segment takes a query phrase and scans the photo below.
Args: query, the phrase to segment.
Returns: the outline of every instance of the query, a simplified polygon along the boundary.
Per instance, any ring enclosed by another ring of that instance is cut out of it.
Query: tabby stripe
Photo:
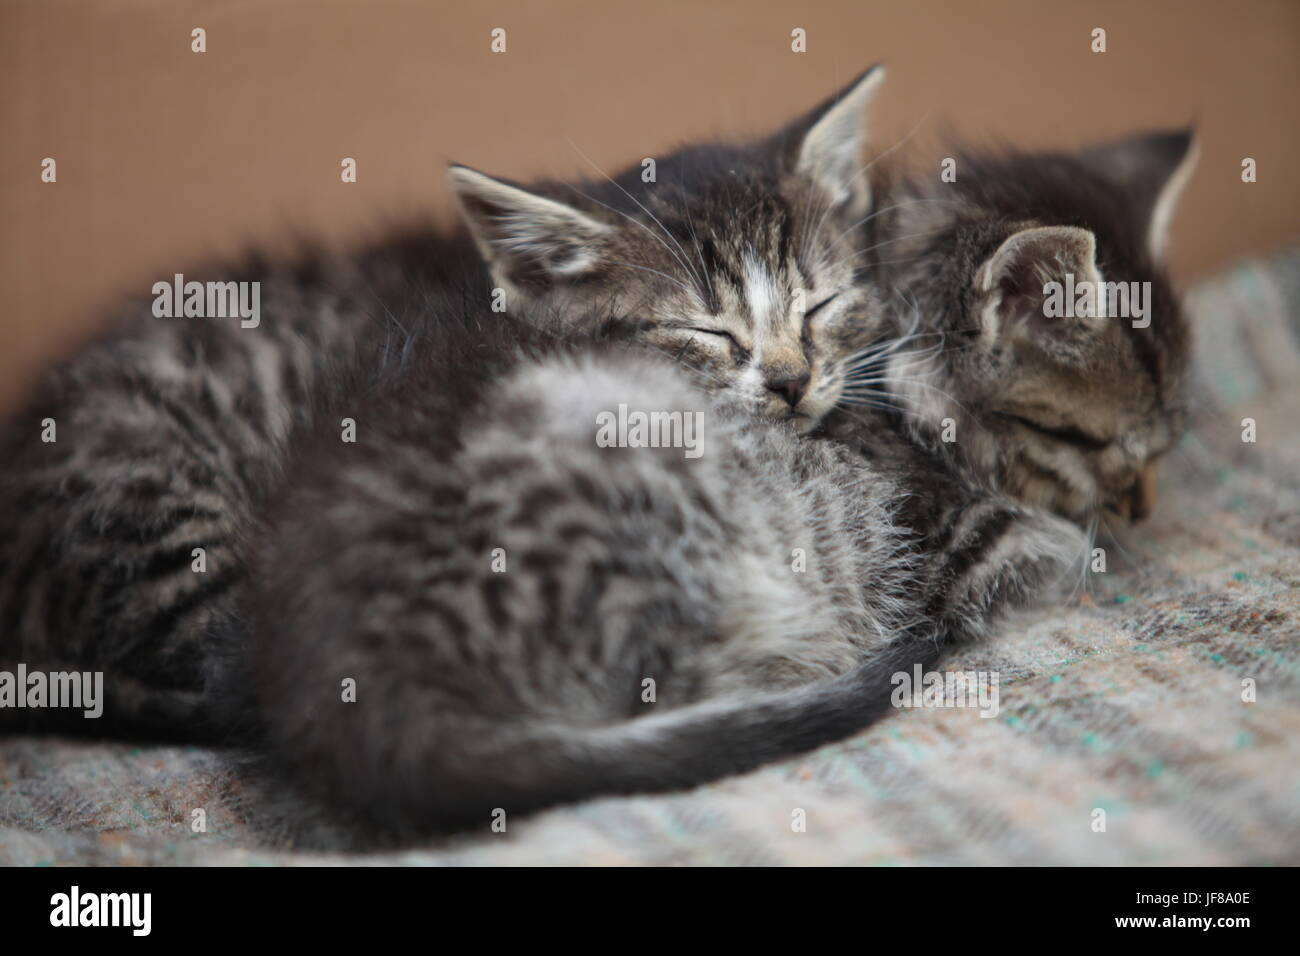
[[[780,209],[778,216],[779,224],[777,262],[783,266],[789,262],[789,253],[792,241],[792,234],[793,224],[790,209],[784,198],[780,197],[775,200]]]
[[[47,563],[54,556],[54,542],[52,536],[47,535],[38,540],[34,550],[27,553],[17,576],[10,579],[7,592],[0,586],[0,595],[3,599],[4,617],[0,635],[16,640],[21,636],[20,626],[26,614],[32,589],[31,585],[38,572],[46,570]]]
[[[207,452],[210,457],[216,459],[216,464],[220,464],[223,456],[223,449],[220,443],[182,406],[152,387],[145,395],[159,410],[166,412],[180,428],[190,445]],[[205,457],[200,455],[201,460]]]
[[[963,535],[963,543],[957,550],[949,553],[944,568],[951,573],[950,582],[955,583],[962,580],[970,568],[977,564],[979,558],[988,551],[1016,520],[1016,515],[1008,509],[999,509],[984,516],[970,533]]]
[[[224,548],[228,542],[223,538],[205,539],[196,539],[151,553],[143,565],[129,569],[131,581],[140,583],[156,581],[183,570],[189,571],[193,560],[192,551],[197,548],[202,548],[210,555],[214,549]],[[200,576],[200,572],[190,572],[196,576]]]
[[[416,632],[422,644],[441,639],[449,642],[466,662],[474,659],[470,646],[470,628],[466,620],[454,609],[431,595],[425,594],[412,604],[412,611],[431,616],[437,619],[441,626],[436,633],[431,634],[424,630]]]
[[[168,606],[153,614],[145,625],[141,639],[133,643],[131,651],[132,663],[138,662],[142,653],[147,660],[157,656],[165,656],[173,644],[178,643],[174,636],[186,616],[199,609],[207,610],[224,594],[243,580],[243,568],[230,568],[212,575],[194,576],[204,578],[194,588]],[[196,675],[195,680],[201,685],[201,680]],[[158,676],[167,677],[170,672]]]
[[[186,524],[194,522],[221,522],[226,516],[210,509],[197,506],[171,508],[142,515],[116,512],[97,521],[93,514],[87,515],[83,523],[83,532],[89,537],[115,543],[145,545],[156,544]]]
[[[726,260],[721,257],[712,239],[706,238],[701,244],[701,249],[705,262],[706,269],[711,276],[721,274],[740,295],[744,293],[744,283],[739,275]],[[718,303],[714,308],[715,315],[720,306]]]

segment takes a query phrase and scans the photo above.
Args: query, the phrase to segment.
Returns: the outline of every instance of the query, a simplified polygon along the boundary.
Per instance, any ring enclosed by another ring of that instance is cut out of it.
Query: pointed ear
[[[1199,152],[1191,129],[1143,134],[1084,150],[1083,159],[1121,187],[1144,228],[1148,248],[1157,259],[1162,258],[1167,248],[1169,228],[1180,197],[1195,168]]]
[[[1016,336],[1040,338],[1078,330],[1091,331],[1099,328],[1104,314],[1105,302],[1098,309],[1096,296],[1101,277],[1095,261],[1096,237],[1087,229],[1063,226],[1025,228],[1006,239],[992,256],[976,271],[974,283],[981,300],[980,313],[981,337],[986,344]],[[1075,290],[1091,289],[1092,307],[1076,308]]]
[[[796,143],[793,165],[795,172],[808,178],[849,214],[855,217],[862,215],[870,208],[871,197],[868,176],[862,165],[862,154],[867,132],[866,109],[886,77],[883,66],[876,65],[866,71],[846,87],[787,128],[784,134],[793,136]]]
[[[481,252],[495,274],[521,288],[545,290],[560,282],[575,280],[594,271],[600,263],[607,237],[614,231],[610,226],[571,206],[496,179],[465,166],[453,165],[448,169],[449,184],[456,195],[469,228]]]

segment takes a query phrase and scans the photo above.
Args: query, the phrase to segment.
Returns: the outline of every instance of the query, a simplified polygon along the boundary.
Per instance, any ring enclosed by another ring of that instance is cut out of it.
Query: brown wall
[[[1061,2],[1038,0],[808,0],[804,2],[402,2],[398,0],[0,0],[0,289],[0,404],[7,403],[39,364],[92,329],[108,296],[147,292],[152,282],[203,257],[309,230],[342,240],[371,233],[387,218],[447,208],[442,169],[449,158],[515,177],[590,171],[579,151],[607,170],[699,135],[761,132],[810,105],[867,64],[883,59],[890,71],[873,140],[879,149],[895,143],[925,118],[908,147],[933,158],[943,129],[1030,145],[1072,145],[1138,128],[1196,123],[1202,138],[1201,164],[1175,228],[1175,270],[1186,279],[1252,251],[1268,251],[1300,233],[1300,196],[1294,159],[1300,152],[1295,100],[1300,78],[1300,4],[1296,0]],[[358,159],[359,183],[339,183],[339,161],[346,155]],[[788,35],[796,25],[808,31],[808,53],[792,54]],[[41,183],[39,162],[48,155],[58,161],[58,183]],[[508,29],[508,53],[489,53],[489,30]],[[1243,156],[1259,161],[1259,183],[1240,183]],[[207,28],[208,53],[189,52],[192,27]],[[1090,31],[1107,29],[1108,53],[1090,53]]]

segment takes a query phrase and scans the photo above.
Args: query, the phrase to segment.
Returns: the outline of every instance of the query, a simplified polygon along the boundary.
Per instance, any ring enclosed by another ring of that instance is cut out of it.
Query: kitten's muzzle
[[[1156,503],[1158,487],[1157,468],[1155,462],[1149,462],[1139,470],[1132,485],[1113,508],[1122,517],[1132,522],[1138,522],[1149,516]]]

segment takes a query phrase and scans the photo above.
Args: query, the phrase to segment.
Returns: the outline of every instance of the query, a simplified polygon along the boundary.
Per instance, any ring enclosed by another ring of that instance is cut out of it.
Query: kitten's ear
[[[562,281],[571,281],[593,272],[599,266],[606,238],[615,230],[579,209],[493,178],[465,166],[453,165],[448,170],[449,185],[457,196],[467,224],[492,272],[522,288],[544,290]]]
[[[982,341],[990,344],[1017,334],[1039,339],[1069,331],[1090,331],[1099,327],[1106,305],[1077,308],[1073,292],[1091,287],[1094,296],[1101,278],[1095,259],[1096,243],[1094,234],[1086,229],[1066,225],[1027,228],[1010,236],[976,272],[974,283],[980,297],[979,314]]]
[[[1199,152],[1192,129],[1141,134],[1085,150],[1082,155],[1085,161],[1108,177],[1122,189],[1145,231],[1148,248],[1157,259],[1163,257],[1167,247],[1169,227],[1181,195],[1195,168]]]
[[[838,205],[855,218],[870,209],[871,197],[869,179],[862,165],[862,154],[867,132],[866,108],[885,79],[884,67],[877,64],[783,131],[782,137],[794,139],[793,167],[796,172],[810,179]]]

